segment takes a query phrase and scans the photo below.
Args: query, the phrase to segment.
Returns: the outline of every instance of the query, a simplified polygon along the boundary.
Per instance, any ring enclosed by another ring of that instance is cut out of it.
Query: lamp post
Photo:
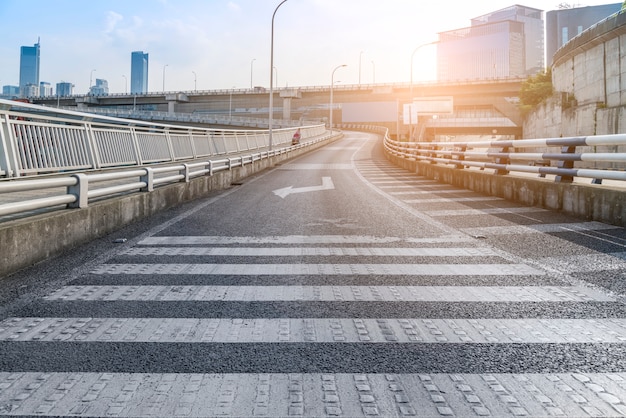
[[[165,73],[166,67],[169,65],[167,64],[165,65],[164,65],[163,69],[162,86],[162,90],[164,93],[165,89]]]
[[[253,58],[251,61],[250,66],[250,88],[252,91],[253,87],[253,64],[256,59],[257,58]]]
[[[421,48],[428,45],[432,45],[437,43],[437,41],[433,41],[428,43],[422,44],[416,47],[413,51],[411,55],[410,70],[411,68],[410,77],[410,96],[409,100],[412,105],[413,98],[413,65],[414,57],[417,51]],[[413,139],[413,126],[412,113],[412,109],[410,106],[409,111],[409,121],[410,139]]]
[[[194,76],[194,92],[197,91],[197,76],[195,71],[192,71],[192,72]]]
[[[268,132],[269,140],[269,150],[272,151],[272,139],[273,111],[273,72],[274,66],[273,62],[274,48],[274,20],[277,10],[288,0],[282,0],[275,9],[272,16],[271,31],[270,64],[270,81],[269,114]]]
[[[88,92],[90,92],[91,86],[92,86],[92,82],[93,78],[92,79],[93,72],[97,71],[94,69],[92,69],[90,73],[90,79]]]
[[[334,68],[334,69],[331,74],[330,98],[329,113],[329,128],[332,132],[333,122],[333,100],[334,78],[334,74],[336,70],[342,67],[346,67],[347,65],[346,64],[342,64]]]
[[[124,75],[121,76],[124,78],[125,82],[125,87],[124,94],[127,94],[127,77]]]
[[[360,51],[359,58],[359,72],[358,81],[359,87],[361,84],[361,61],[362,55],[364,51]]]
[[[232,119],[232,94],[233,92],[231,88],[229,98],[229,121],[233,120]]]

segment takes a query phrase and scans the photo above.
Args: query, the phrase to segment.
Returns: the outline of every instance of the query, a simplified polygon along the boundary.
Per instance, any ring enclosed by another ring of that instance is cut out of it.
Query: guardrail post
[[[510,165],[510,158],[506,157],[496,157],[495,162],[496,164],[501,165]],[[498,168],[495,172],[496,175],[504,175],[509,174],[509,170],[503,169]],[[510,152],[508,147],[504,147],[499,151],[502,153],[506,153]]]
[[[573,183],[573,176],[567,175],[557,175],[555,178],[555,182],[568,183]],[[558,168],[568,169],[572,169],[575,161],[568,161],[560,160],[557,164]],[[576,146],[564,146],[560,149],[562,154],[570,154],[575,153]]]
[[[6,177],[19,177],[20,174],[18,169],[16,148],[15,143],[15,139],[13,135],[13,129],[9,115],[0,115],[0,169],[4,168]]]
[[[437,146],[431,145],[427,148],[432,151],[428,154],[430,159],[430,164],[436,164],[438,163],[434,160],[437,158]]]
[[[211,176],[213,175],[213,164],[211,160],[210,159],[207,163],[207,167],[206,168],[208,171],[208,175]]]
[[[190,168],[188,164],[183,164],[184,169],[180,170],[180,174],[184,176],[184,182],[188,183],[190,180]]]
[[[88,193],[89,185],[88,178],[86,174],[78,173],[80,174],[74,174],[72,177],[76,178],[77,182],[74,186],[68,186],[67,190],[67,194],[71,194],[76,196],[77,200],[73,203],[67,204],[68,208],[84,208],[88,206]]]
[[[463,153],[467,150],[467,146],[459,146],[457,150],[456,158],[454,158],[458,161],[464,161],[465,157]],[[455,163],[455,168],[460,169],[464,169],[465,167],[462,163],[458,162],[460,163]]]
[[[140,190],[143,192],[152,192],[154,189],[154,172],[152,168],[148,167],[146,168],[145,169],[145,175],[141,176],[140,177],[140,181],[146,183],[145,187]]]

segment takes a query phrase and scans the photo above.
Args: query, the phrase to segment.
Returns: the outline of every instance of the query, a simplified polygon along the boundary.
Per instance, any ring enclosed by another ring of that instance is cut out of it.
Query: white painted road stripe
[[[390,301],[413,302],[437,301],[442,302],[562,302],[615,301],[598,290],[582,287],[558,286],[475,287],[471,286],[201,286],[191,285],[169,286],[154,285],[150,286],[66,286],[45,297],[46,300],[121,301],[292,301]]]
[[[313,416],[542,416],[626,416],[626,373],[514,373],[449,374],[439,373],[404,374],[292,373],[234,373],[226,374],[176,373],[39,373],[35,372],[9,373],[0,373],[0,413],[36,416],[46,415],[63,416]],[[591,391],[591,397],[582,397]]]
[[[8,318],[0,323],[0,341],[36,341],[123,342],[246,343],[262,342],[267,343],[335,342],[356,343],[362,342],[379,343],[551,343],[626,343],[626,319],[438,319],[405,319],[285,318],[96,318]]]
[[[391,244],[403,242],[417,244],[452,243],[475,241],[468,236],[460,234],[456,235],[414,238],[361,236],[343,236],[339,235],[321,236],[276,236],[264,237],[242,236],[238,237],[226,236],[156,236],[148,237],[140,241],[137,245],[228,245],[245,244],[276,245],[313,244],[317,245],[340,244]]]
[[[502,226],[471,228],[465,228],[460,230],[470,235],[507,235],[518,234],[541,233],[556,233],[584,231],[598,231],[619,228],[615,226],[598,222],[583,222],[579,223],[551,224],[539,224],[519,226]]]
[[[476,193],[470,190],[448,189],[433,188],[427,190],[409,191],[391,192],[388,194],[395,196],[414,195],[435,194],[433,193],[446,194],[452,194],[456,193],[460,194],[469,193]]]
[[[415,199],[403,200],[403,202],[408,203],[435,203],[458,202],[469,202],[492,201],[502,201],[506,199],[495,197],[491,197],[487,196],[485,197],[475,196],[477,197],[459,198],[444,198],[422,199]]]
[[[187,274],[214,275],[358,275],[392,275],[415,276],[467,275],[490,276],[544,275],[544,271],[522,264],[183,264],[179,263],[165,264],[101,264],[91,272],[95,274]]]
[[[548,210],[534,207],[516,207],[514,208],[496,208],[474,209],[451,210],[447,210],[425,211],[424,213],[429,216],[434,217],[461,216],[479,216],[487,214],[514,214],[534,212],[546,212]]]
[[[290,256],[359,256],[368,257],[372,256],[407,257],[473,257],[496,256],[497,252],[490,248],[384,248],[375,248],[361,247],[349,248],[329,247],[323,248],[317,247],[187,247],[134,247],[120,253],[126,255],[139,255],[146,256],[150,255],[189,256],[240,256],[244,257],[263,256],[275,256],[279,257]]]

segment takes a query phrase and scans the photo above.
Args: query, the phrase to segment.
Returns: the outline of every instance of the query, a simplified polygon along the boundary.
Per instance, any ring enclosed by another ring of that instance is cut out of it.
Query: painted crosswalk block
[[[66,284],[0,320],[0,415],[61,416],[214,416],[261,417],[296,416],[428,416],[626,416],[626,310],[619,296],[574,279],[567,256],[531,260],[511,255],[475,236],[499,237],[569,231],[602,231],[608,228],[598,223],[469,227],[456,233],[451,228],[436,236],[326,235],[260,235],[242,236],[153,234],[143,238]],[[363,162],[358,171],[380,190],[395,190],[387,196],[408,205],[461,204],[469,199],[481,206],[492,202],[477,196],[460,197],[449,190],[435,197],[427,197],[432,181],[411,176],[395,187],[391,174],[407,172]],[[423,216],[454,221],[460,217],[536,213],[524,208],[495,207],[473,208],[448,206],[440,210],[424,207]],[[350,171],[354,166],[340,163],[325,169]],[[280,169],[318,169],[306,163]],[[406,192],[406,186],[418,188],[416,193]],[[596,266],[606,259],[598,256]]]

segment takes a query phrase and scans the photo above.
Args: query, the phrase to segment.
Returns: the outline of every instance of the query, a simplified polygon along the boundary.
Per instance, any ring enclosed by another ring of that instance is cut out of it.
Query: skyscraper
[[[148,90],[148,53],[143,53],[143,51],[134,51],[131,55],[131,93],[146,93]]]
[[[519,5],[515,5],[472,19],[470,27],[463,28],[440,33],[437,48],[438,80],[479,79],[514,77],[522,77],[535,74],[544,68],[544,60],[543,31],[544,23],[541,10]]]
[[[89,94],[93,96],[105,96],[109,94],[108,84],[107,80],[97,78],[96,80],[96,84],[95,85],[90,87],[90,91]]]
[[[571,39],[583,32],[586,29],[620,10],[622,6],[621,2],[603,5],[571,8],[548,11],[546,15],[546,39],[547,61],[550,66],[553,62],[553,57],[557,50],[567,43]]]
[[[57,97],[58,96],[62,97],[66,96],[70,96],[73,95],[73,91],[74,85],[68,82],[61,82],[56,84]]]
[[[38,42],[31,47],[27,46],[22,46],[20,52],[20,68],[19,85],[21,92],[28,88],[29,93],[30,95],[35,88],[38,90],[39,86],[40,56],[40,49],[39,38]]]

